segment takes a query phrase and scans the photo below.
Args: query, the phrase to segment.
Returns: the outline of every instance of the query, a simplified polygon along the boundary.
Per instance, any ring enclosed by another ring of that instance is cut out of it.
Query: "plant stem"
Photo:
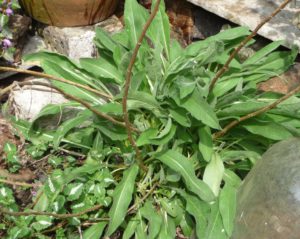
[[[0,183],[8,184],[17,186],[32,187],[39,187],[43,185],[40,184],[31,184],[23,182],[20,182],[3,179],[0,179]]]
[[[107,120],[115,124],[123,127],[126,128],[126,126],[124,122],[119,121],[112,117],[97,110],[91,105],[83,100],[82,100],[79,98],[65,92],[59,88],[49,84],[40,82],[21,82],[17,84],[20,85],[39,85],[55,89],[57,91],[66,97],[77,102],[81,104],[98,116]],[[135,127],[130,126],[132,131],[139,132],[138,129],[134,128]],[[13,90],[11,89],[15,86],[13,84],[12,87],[8,87],[7,86],[6,91]],[[7,92],[3,92],[3,94],[5,93]]]
[[[1,206],[0,207],[0,212],[7,215],[14,216],[37,216],[41,215],[50,216],[55,217],[53,218],[64,219],[74,217],[78,217],[90,212],[95,211],[103,207],[101,206],[103,205],[96,205],[96,206],[89,208],[81,212],[77,213],[61,214],[46,212],[37,211],[19,212],[13,212],[6,209]]]
[[[259,115],[268,111],[274,108],[281,103],[300,91],[300,85],[294,89],[271,104],[267,106],[263,107],[258,110],[254,112],[252,112],[244,116],[243,116],[237,120],[235,120],[231,122],[227,125],[220,131],[215,133],[213,136],[213,138],[214,140],[223,136],[231,129],[240,123],[244,121]]]
[[[291,0],[285,0],[272,14],[260,22],[251,34],[241,42],[237,48],[233,51],[224,65],[216,74],[214,78],[212,80],[209,87],[210,93],[218,80],[228,69],[231,62],[240,50],[253,38],[264,25],[268,22],[282,10]]]
[[[47,74],[39,72],[28,70],[16,68],[8,67],[1,67],[0,65],[0,71],[16,72],[24,74],[45,78],[52,80],[57,81],[64,83],[81,88],[111,100],[112,98],[112,96],[95,89],[88,86],[83,85],[72,81],[61,78]]]
[[[142,42],[145,36],[147,31],[156,15],[159,9],[159,7],[161,0],[157,0],[153,10],[144,27],[136,45],[133,52],[128,68],[127,67],[126,78],[124,88],[124,95],[122,99],[123,112],[125,125],[126,125],[127,132],[130,143],[134,149],[136,154],[136,160],[139,166],[145,171],[147,171],[147,169],[143,162],[141,157],[141,153],[138,147],[137,146],[132,134],[131,124],[130,122],[128,113],[127,108],[127,102],[131,80],[132,72],[136,58],[137,58],[138,52],[142,44]]]

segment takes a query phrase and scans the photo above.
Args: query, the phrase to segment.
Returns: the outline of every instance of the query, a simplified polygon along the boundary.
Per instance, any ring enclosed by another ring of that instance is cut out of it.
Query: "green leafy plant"
[[[230,238],[233,230],[237,190],[243,177],[266,149],[275,142],[299,134],[300,123],[298,115],[300,98],[295,94],[281,104],[241,121],[230,128],[230,123],[270,105],[280,99],[280,94],[260,92],[256,90],[256,84],[285,72],[293,63],[298,51],[275,51],[282,42],[271,43],[243,62],[237,56],[232,60],[226,72],[219,78],[214,87],[210,89],[211,80],[237,46],[251,33],[246,27],[238,27],[224,31],[203,41],[196,42],[183,49],[176,40],[170,40],[170,27],[163,2],[159,5],[159,9],[140,45],[139,38],[150,14],[134,0],[127,0],[125,4],[125,30],[112,36],[97,28],[95,42],[101,57],[97,59],[82,59],[77,63],[61,55],[48,52],[37,53],[26,57],[27,61],[39,62],[46,73],[55,76],[53,86],[72,100],[68,103],[60,105],[49,105],[42,110],[33,123],[15,120],[15,124],[34,145],[48,145],[55,149],[63,148],[86,154],[85,164],[78,167],[60,165],[62,160],[55,160],[55,169],[39,190],[33,211],[18,213],[18,208],[11,197],[11,204],[2,204],[4,199],[0,197],[1,209],[7,219],[16,225],[8,228],[8,238],[25,238],[33,235],[39,238],[48,238],[47,233],[55,231],[57,238],[79,238],[77,230],[83,228],[83,238],[99,238],[103,236],[110,236],[119,231],[123,238],[175,238],[178,229],[186,237],[195,236],[206,239]],[[132,79],[127,97],[125,80],[131,72],[126,70],[135,52],[137,57],[132,66]],[[50,117],[58,128],[44,128],[42,122]],[[123,122],[124,96],[129,125]],[[61,78],[68,79],[74,83],[61,82]],[[82,84],[93,89],[91,90],[75,84]],[[54,225],[64,225],[57,229]],[[135,51],[137,44],[141,49]],[[132,132],[128,139],[128,131]]]

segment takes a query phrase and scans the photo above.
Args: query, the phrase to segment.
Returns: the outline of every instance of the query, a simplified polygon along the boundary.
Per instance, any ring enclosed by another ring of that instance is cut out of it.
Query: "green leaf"
[[[232,171],[228,169],[225,169],[223,177],[223,179],[227,185],[231,185],[232,187],[237,188],[241,185],[242,181],[239,177],[238,175],[237,175]]]
[[[135,185],[135,180],[139,171],[139,166],[135,164],[125,171],[124,172],[123,178],[119,184],[116,187],[113,194],[113,204],[108,214],[110,218],[109,226],[106,233],[107,236],[110,236],[121,224],[123,222],[127,212],[128,207],[132,199],[132,196]]]
[[[170,129],[168,133],[164,136],[160,138],[156,138],[158,133],[158,130],[153,128],[150,128],[143,132],[138,139],[136,143],[138,147],[146,144],[161,145],[167,144],[170,140],[172,140],[176,132],[177,127],[175,126],[177,125],[172,124]]]
[[[204,238],[207,239],[227,239],[226,231],[224,229],[222,220],[219,209],[219,205],[218,202],[217,202],[212,205],[211,206],[211,213],[209,217],[207,229],[206,227],[206,234]]]
[[[37,216],[36,218],[36,222],[32,223],[32,226],[35,230],[40,231],[49,227],[52,225],[52,219],[48,216],[40,215],[42,216]]]
[[[224,227],[229,237],[231,237],[233,231],[234,221],[236,210],[236,199],[237,189],[229,185],[225,184],[224,188],[221,190],[219,200],[219,208],[222,218]]]
[[[245,67],[245,66],[257,63],[264,57],[273,51],[281,45],[283,44],[283,41],[276,41],[269,44],[255,53],[254,55],[249,58],[244,62],[243,63],[243,67]]]
[[[144,205],[140,210],[141,215],[148,220],[149,227],[148,232],[148,239],[155,239],[157,236],[160,230],[162,222],[163,221],[161,216],[158,214],[150,201],[147,201]]]
[[[129,0],[125,1],[124,15],[124,19],[125,25],[127,31],[130,36],[130,45],[131,49],[134,49],[138,41],[138,39],[146,22],[148,18],[149,14],[145,8],[138,4],[136,0]]]
[[[220,126],[217,118],[215,113],[210,105],[197,93],[196,92],[198,91],[194,91],[194,93],[189,97],[188,98],[177,103],[180,106],[184,108],[196,119],[202,122],[202,123],[215,129],[220,129]]]
[[[170,27],[169,18],[167,14],[166,15],[165,5],[164,1],[161,1],[160,5],[159,10],[156,15],[147,32],[147,34],[153,42],[154,46],[158,46],[159,44],[163,47],[166,58],[169,59],[170,53]],[[156,2],[156,0],[152,1],[152,9]]]
[[[58,148],[60,143],[67,133],[72,129],[78,127],[80,127],[81,124],[85,122],[90,118],[91,118],[92,114],[91,112],[86,112],[85,114],[81,114],[77,116],[66,121],[58,127],[54,135],[53,142],[53,146],[56,150]]]
[[[176,226],[174,220],[174,219],[169,216],[168,216],[166,212],[163,212],[162,217],[163,218],[163,222],[161,226],[161,229],[157,238],[160,239],[174,239],[176,235]]]
[[[95,43],[97,47],[103,50],[105,50],[113,52],[118,45],[111,37],[107,32],[99,27],[97,27],[95,31],[96,32]]]
[[[189,214],[193,216],[196,222],[196,233],[198,238],[204,238],[206,229],[208,224],[207,221],[209,209],[208,205],[207,205],[202,201],[198,198],[190,194],[186,193],[182,195],[186,201],[186,209]]]
[[[83,239],[97,239],[101,238],[102,234],[104,229],[107,224],[107,222],[100,222],[96,224],[95,224],[87,229],[83,232]]]
[[[73,201],[78,199],[82,193],[83,191],[84,184],[82,183],[71,183],[73,184],[68,184],[65,190],[65,194],[69,197],[66,198],[70,201]]]
[[[183,177],[186,187],[191,191],[197,195],[203,200],[206,201],[213,201],[215,197],[213,193],[210,189],[208,185],[196,177],[192,163],[185,157],[181,154],[173,150],[168,150],[168,151],[156,157],[158,159],[173,170],[180,174]]]
[[[172,110],[174,109],[169,109],[170,115],[176,122],[185,127],[189,127],[191,126],[191,122],[188,116],[187,117],[188,112],[185,110],[181,108],[178,108],[175,110],[176,109]]]
[[[80,64],[84,70],[85,70],[93,75],[98,78],[112,79],[115,82],[119,84],[123,82],[123,78],[121,74],[115,66],[111,64],[106,60],[102,58],[95,59],[85,58],[81,58],[80,60]]]
[[[164,130],[161,130],[157,136],[152,138],[153,139],[160,139],[164,137],[165,136],[170,133],[172,126],[172,122],[171,118],[168,118],[168,120],[163,129]]]
[[[213,89],[213,94],[215,97],[219,97],[224,95],[235,87],[241,82],[243,81],[243,78],[239,77],[233,78],[235,77],[231,77],[230,80],[220,81],[219,80]]]
[[[133,235],[135,232],[136,228],[139,223],[139,221],[137,217],[137,216],[135,217],[130,220],[129,221],[123,234],[122,239],[131,239]]]
[[[206,162],[210,162],[213,152],[213,145],[211,131],[209,127],[205,126],[204,127],[200,127],[198,131],[199,137],[199,149],[203,157]]]
[[[266,123],[255,121],[257,122],[249,123],[243,123],[242,126],[243,127],[248,131],[254,134],[260,135],[266,138],[276,140],[283,140],[288,138],[292,136],[292,134],[284,127],[279,124],[271,122],[266,122]]]
[[[213,154],[212,158],[208,165],[206,166],[203,177],[203,181],[210,187],[215,196],[218,196],[224,172],[224,166],[223,162],[220,157],[216,152],[215,154]]]

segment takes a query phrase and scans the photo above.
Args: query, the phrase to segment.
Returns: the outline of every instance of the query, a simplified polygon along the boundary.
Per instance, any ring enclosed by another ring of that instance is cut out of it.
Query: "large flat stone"
[[[249,27],[252,31],[264,19],[272,13],[284,0],[225,0],[187,0],[190,2],[220,16],[237,24]],[[290,48],[294,43],[300,48],[300,1],[294,1],[293,4],[290,4],[277,15],[258,32],[260,35],[273,41],[280,40],[285,40],[284,45]]]

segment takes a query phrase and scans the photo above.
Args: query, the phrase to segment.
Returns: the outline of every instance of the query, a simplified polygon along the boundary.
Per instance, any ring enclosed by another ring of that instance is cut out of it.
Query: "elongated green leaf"
[[[133,234],[134,235],[136,228],[139,223],[139,221],[136,215],[135,217],[131,219],[128,223],[124,232],[123,233],[122,239],[128,239],[132,238]]]
[[[191,191],[200,197],[202,200],[207,201],[213,201],[215,197],[213,193],[208,186],[208,185],[196,177],[193,167],[192,163],[185,157],[181,154],[173,150],[169,150],[163,154],[156,157],[159,159],[159,160],[182,176],[185,182],[186,187]]]
[[[152,41],[154,45],[154,46],[158,46],[158,44],[162,45],[167,59],[169,59],[170,53],[170,27],[168,15],[166,14],[164,1],[161,1],[160,7],[158,12],[151,25],[148,30],[148,35]],[[157,1],[152,1],[152,9],[156,2]]]
[[[157,129],[151,128],[143,132],[140,136],[137,141],[137,145],[140,146],[147,144],[159,145],[163,145],[168,143],[174,137],[177,128],[176,125],[172,124],[170,129],[168,133],[164,136],[156,139],[155,137],[157,137],[158,131]]]
[[[220,157],[216,152],[215,154],[213,154],[212,158],[208,165],[206,166],[203,177],[203,181],[209,186],[215,195],[216,196],[218,196],[224,172],[224,166],[223,162]]]
[[[215,113],[212,108],[199,94],[194,91],[194,94],[190,97],[189,97],[185,100],[181,101],[178,105],[184,108],[196,119],[202,122],[202,123],[215,129],[220,129],[220,126],[217,118]]]
[[[157,136],[152,138],[153,139],[160,139],[167,135],[171,130],[172,126],[172,122],[171,118],[169,118],[166,124],[165,125],[165,126],[161,132],[159,132],[159,134]]]
[[[169,110],[171,116],[176,122],[185,127],[189,127],[191,126],[191,122],[188,116],[186,115],[188,114],[186,110],[181,108],[177,108],[176,110],[170,109]]]
[[[260,135],[266,138],[272,139],[275,140],[281,140],[286,139],[292,136],[292,134],[284,127],[279,124],[270,122],[270,123],[255,122],[253,123],[246,123],[242,125],[242,126],[250,132],[254,134]]]
[[[145,8],[138,4],[136,0],[127,0],[126,2],[125,0],[124,18],[125,26],[130,36],[130,46],[132,50],[136,45],[138,41],[138,39],[146,22],[149,15]]]
[[[239,77],[236,78],[232,77],[231,76],[230,80],[227,80],[219,82],[216,84],[213,90],[213,94],[215,97],[219,97],[224,95],[225,94],[229,91],[231,90],[238,85],[238,83],[242,82],[243,78]]]
[[[242,180],[240,179],[238,175],[237,175],[232,171],[228,169],[225,169],[223,177],[223,179],[227,185],[231,185],[232,187],[237,188],[241,185]]]
[[[93,79],[83,72],[79,70],[81,70],[78,64],[71,60],[65,56],[56,53],[48,52],[40,52],[24,56],[24,60],[30,63],[32,62],[41,66],[46,72],[46,73],[54,75],[75,82],[96,87],[93,81]]]
[[[70,130],[79,126],[83,123],[87,121],[92,116],[91,112],[87,112],[86,114],[82,114],[75,117],[66,121],[57,129],[55,135],[54,133],[53,146],[55,148],[57,148],[62,140],[65,136]]]
[[[148,220],[149,227],[148,232],[148,239],[155,239],[157,236],[160,230],[162,222],[163,221],[161,216],[158,214],[153,206],[150,201],[147,201],[144,205],[144,207],[140,209],[141,215]]]
[[[161,229],[157,238],[160,239],[174,239],[176,235],[176,226],[173,218],[169,216],[168,215],[165,211],[162,215],[163,221],[161,228]]]
[[[96,32],[95,43],[97,47],[102,49],[105,50],[113,52],[114,50],[118,45],[109,35],[108,33],[99,27],[97,27],[95,31]]]
[[[140,91],[136,91],[134,92],[130,92],[128,98],[127,104],[128,106],[128,110],[139,110],[144,109],[148,110],[154,114],[155,115],[160,117],[163,113],[160,106],[158,102],[153,95],[150,94],[145,92]]]
[[[188,46],[186,52],[190,55],[194,55],[198,52],[209,46],[212,42],[217,41],[223,42],[230,41],[234,39],[238,39],[239,38],[244,37],[250,34],[250,32],[248,28],[244,27],[238,27],[230,29],[223,31],[202,41],[196,42]]]
[[[199,128],[198,132],[200,140],[199,141],[199,149],[205,161],[210,162],[213,152],[213,145],[211,132],[209,127],[205,126],[200,128]]]
[[[284,41],[276,41],[269,44],[255,53],[254,55],[249,58],[244,62],[243,61],[243,66],[254,64],[256,63],[268,54],[270,53],[284,43],[282,42]]]
[[[60,63],[55,63],[48,61],[44,60],[42,64],[42,67],[46,73],[62,78],[69,80],[71,80],[77,83],[85,84],[97,88],[97,85],[94,84],[92,80],[82,76],[83,75],[78,75],[78,69],[73,69],[63,68],[58,64]],[[97,95],[81,88],[69,84],[56,81],[53,81],[52,84],[57,87],[66,92],[67,92],[72,95],[87,101],[89,102],[93,102],[95,104],[102,104],[104,101],[100,99]]]
[[[80,59],[80,64],[84,70],[85,70],[98,78],[103,78],[115,80],[113,81],[117,83],[121,83],[123,82],[123,78],[121,74],[115,66],[111,64],[106,60],[101,58],[97,59],[84,58]]]
[[[79,109],[83,109],[83,108],[79,103],[75,102],[65,102],[67,103],[57,104],[50,104],[44,107],[35,118],[33,122],[34,125],[34,121],[35,121],[42,117],[49,116],[53,115],[60,114],[63,112],[64,108],[73,108],[75,107]]]
[[[190,194],[186,193],[182,195],[186,201],[186,208],[187,212],[195,218],[196,224],[196,233],[198,238],[204,238],[207,226],[208,219],[209,215],[209,206],[202,201],[198,198]]]
[[[134,188],[135,184],[135,180],[137,176],[139,169],[138,165],[134,164],[128,169],[124,172],[124,175],[122,180],[116,187],[114,191],[113,198],[113,204],[108,214],[109,214],[110,220],[108,229],[106,235],[110,236],[119,227],[123,221],[126,215],[128,207],[132,199],[132,195]]]
[[[104,229],[107,224],[107,222],[102,222],[98,223],[90,227],[83,232],[83,239],[97,239],[101,238]]]
[[[212,205],[211,206],[211,213],[209,218],[208,225],[206,229],[206,234],[204,238],[207,239],[228,239],[226,232],[224,229],[222,220],[221,215],[219,210],[219,206],[218,202],[217,202]]]
[[[222,218],[224,227],[229,237],[231,237],[233,231],[234,221],[236,210],[236,199],[237,189],[229,185],[225,184],[224,188],[221,190],[219,200],[219,208]]]
[[[233,117],[236,116],[242,116],[255,111],[269,104],[270,103],[264,102],[255,101],[250,100],[252,101],[242,102],[237,102],[222,110],[217,113],[218,117],[222,117],[229,116]]]

